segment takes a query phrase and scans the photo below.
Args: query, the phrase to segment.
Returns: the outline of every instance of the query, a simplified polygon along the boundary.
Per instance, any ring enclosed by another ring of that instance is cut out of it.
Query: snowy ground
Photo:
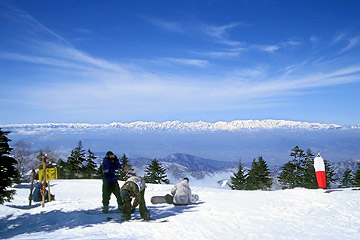
[[[173,185],[148,185],[145,198],[152,217],[156,219],[167,220],[166,222],[119,222],[107,221],[107,217],[120,218],[120,214],[109,214],[91,215],[84,213],[91,209],[101,210],[101,180],[53,180],[51,184],[51,190],[56,196],[56,201],[47,203],[43,209],[40,204],[35,204],[31,209],[27,207],[28,203],[29,185],[25,184],[17,188],[17,193],[13,201],[0,206],[0,239],[7,239],[143,239],[207,239],[314,239],[348,239],[360,239],[360,191],[354,191],[350,189],[337,189],[325,194],[325,190],[311,190],[301,189],[270,191],[237,191],[200,187],[192,187],[193,193],[200,195],[200,200],[197,204],[180,207],[165,204],[159,205],[151,205],[150,200],[151,196],[168,194]],[[109,205],[116,207],[114,195]],[[135,214],[139,216],[138,209]]]

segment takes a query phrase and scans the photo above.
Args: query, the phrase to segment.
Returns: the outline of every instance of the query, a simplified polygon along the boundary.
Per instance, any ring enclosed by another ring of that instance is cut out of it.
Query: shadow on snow
[[[107,222],[109,217],[117,219],[120,219],[121,215],[120,213],[113,213],[94,215],[87,214],[88,210],[84,210],[68,212],[64,212],[60,210],[55,210],[53,211],[34,214],[25,213],[15,218],[11,214],[0,219],[0,235],[1,239],[10,238],[22,234],[28,234],[40,232],[50,232],[65,228],[75,228],[80,226],[84,228]],[[195,210],[197,206],[195,206],[203,203],[199,202],[200,203],[184,206],[163,205],[157,206],[149,206],[147,207],[151,214],[151,218],[158,220],[174,216],[186,212],[190,212]],[[134,215],[135,218],[139,218],[140,216],[138,208]],[[25,210],[27,209],[26,207],[16,206],[8,206],[10,207],[14,207]],[[92,211],[97,211],[101,212],[101,208],[89,210]]]

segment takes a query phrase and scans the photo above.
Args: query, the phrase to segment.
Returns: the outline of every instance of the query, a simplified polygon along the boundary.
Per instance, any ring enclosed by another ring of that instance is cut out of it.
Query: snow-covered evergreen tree
[[[342,180],[340,182],[339,188],[348,188],[353,186],[353,178],[351,169],[346,169],[344,172]]]
[[[130,165],[129,161],[126,155],[124,153],[121,159],[120,158],[120,163],[122,167],[122,169],[118,172],[117,176],[120,181],[125,181],[130,177],[135,175],[134,170],[132,166],[133,165]]]
[[[93,161],[97,158],[96,157],[93,152],[89,149],[88,148],[88,153],[85,162],[85,166],[83,163],[82,171],[84,175],[83,177],[86,178],[91,178],[96,174],[97,168],[96,163]]]
[[[70,178],[79,178],[82,171],[83,163],[86,161],[85,156],[85,151],[83,148],[82,143],[80,140],[78,143],[78,146],[71,151],[71,155],[68,157],[67,162],[67,166],[70,173]]]
[[[287,188],[291,189],[298,186],[297,176],[296,173],[297,173],[296,170],[297,169],[295,164],[290,161],[288,161],[282,168],[282,170],[279,177],[278,178],[279,181],[283,187],[283,188]]]
[[[326,182],[327,188],[330,188],[331,184],[332,183],[333,183],[339,180],[340,179],[336,178],[336,174],[334,170],[328,160],[324,160],[325,168],[326,178]]]
[[[57,170],[58,178],[61,179],[66,179],[69,174],[67,164],[67,162],[66,162],[61,159],[60,158],[57,162]]]
[[[248,173],[247,181],[246,185],[246,189],[253,190],[260,189],[265,190],[270,188],[272,184],[272,180],[270,177],[270,173],[266,162],[263,158],[262,156],[259,156],[257,162],[255,158],[252,163],[252,166]]]
[[[314,164],[314,158],[315,156],[310,149],[307,149],[307,150],[304,161],[302,161],[302,168],[301,166],[302,172],[302,180],[300,184],[301,187],[304,187],[310,189],[315,189],[319,186],[317,184],[315,171]]]
[[[357,169],[354,175],[353,181],[354,185],[354,186],[359,187],[360,187],[360,161],[357,165]]]
[[[9,190],[8,187],[12,186],[14,183],[18,174],[18,173],[15,167],[17,163],[17,161],[13,158],[8,155],[10,155],[12,150],[8,144],[11,140],[7,138],[7,135],[11,132],[7,131],[3,131],[0,127],[0,204],[3,204],[4,202],[8,202],[12,200],[15,193],[15,190]]]
[[[317,185],[315,171],[313,164],[314,156],[315,156],[309,148],[305,155],[304,151],[299,146],[295,146],[291,151],[290,155],[293,159],[289,161],[283,166],[281,174],[278,178],[280,183],[282,184],[283,188],[289,188],[291,189],[297,187],[313,188],[317,188]]]
[[[238,169],[236,173],[233,173],[234,176],[231,176],[231,182],[229,185],[231,189],[236,190],[244,190],[246,187],[247,175],[245,172],[245,170],[243,165],[240,160],[239,162]]]
[[[169,184],[169,180],[167,179],[166,170],[166,169],[162,167],[161,163],[158,162],[156,158],[151,162],[151,163],[145,170],[145,174],[144,178],[145,182],[150,183],[159,184],[164,183]]]

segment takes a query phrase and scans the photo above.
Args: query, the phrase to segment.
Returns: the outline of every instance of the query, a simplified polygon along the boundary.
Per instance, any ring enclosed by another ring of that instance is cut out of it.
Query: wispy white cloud
[[[228,36],[228,31],[239,26],[241,24],[239,23],[236,22],[225,25],[218,26],[210,25],[203,25],[200,27],[200,31],[206,35],[207,35],[213,38],[218,42],[227,45],[232,46],[236,46],[243,45],[243,43],[238,41],[230,40]]]
[[[13,6],[9,4],[1,4],[3,8],[4,6],[4,11],[0,13],[0,17],[7,21],[13,22],[18,24],[19,25],[23,26],[23,28],[34,34],[39,34],[51,36],[53,40],[57,40],[63,43],[64,44],[68,44],[68,43],[65,39],[55,32],[51,30],[38,21],[26,12]]]
[[[341,54],[353,48],[358,45],[359,45],[360,41],[360,37],[355,37],[348,39],[347,44],[344,48],[339,51],[339,54]]]
[[[74,28],[74,31],[79,33],[89,35],[93,34],[93,31],[89,29],[76,28],[75,30]]]
[[[0,57],[3,58],[21,61],[51,65],[59,67],[86,68],[99,68],[117,71],[122,69],[117,64],[111,63],[103,59],[92,57],[86,53],[77,49],[64,38],[39,22],[29,14],[19,9],[7,6],[9,10],[5,15],[6,20],[15,23],[23,28],[25,27],[27,31],[22,34],[26,41],[27,52],[32,52],[31,50],[35,49],[35,53],[31,54],[26,54],[14,52],[4,52],[0,53]]]
[[[280,44],[285,47],[290,46],[297,46],[301,44],[301,42],[294,40],[290,40],[286,41]]]
[[[319,42],[319,38],[315,36],[312,36],[309,38],[310,42],[316,43]]]
[[[185,32],[184,28],[179,23],[171,21],[161,19],[153,17],[149,17],[141,16],[141,18],[160,28],[164,29],[168,31],[174,32],[183,33]]]
[[[267,67],[265,66],[255,66],[257,67],[249,68],[245,68],[237,69],[233,72],[232,73],[234,76],[249,80],[263,78],[267,73]]]
[[[204,25],[204,26],[202,29],[204,33],[210,36],[212,36],[216,38],[220,39],[224,38],[227,33],[228,30],[233,28],[239,26],[239,23],[230,23],[230,24],[219,26]]]
[[[251,45],[251,48],[270,53],[274,53],[279,50],[284,48],[297,46],[301,44],[299,41],[289,40],[287,41],[285,41],[278,44],[266,45]]]
[[[211,58],[230,58],[237,57],[243,52],[247,51],[249,49],[243,48],[233,48],[235,49],[230,49],[218,51],[199,52],[192,52],[195,54]]]
[[[341,33],[339,34],[332,40],[331,45],[335,44],[339,42],[343,39],[345,38],[346,34],[345,33]]]
[[[83,65],[70,62],[55,58],[47,57],[32,56],[28,55],[24,55],[16,53],[8,53],[0,52],[0,59],[6,59],[10,60],[26,62],[36,64],[48,65],[49,66],[65,68],[72,68],[81,69],[85,70],[85,69],[89,70],[90,68],[86,67]]]
[[[195,59],[177,58],[163,58],[162,60],[176,64],[191,66],[203,68],[209,65],[209,61],[205,60]]]
[[[281,46],[275,45],[270,45],[268,46],[260,46],[258,47],[261,51],[270,52],[268,53],[273,53],[281,48],[279,47]]]
[[[194,31],[199,32],[209,37],[213,41],[217,43],[222,44],[230,48],[229,49],[223,50],[207,51],[209,52],[199,53],[199,54],[213,58],[227,58],[240,56],[241,52],[246,51],[250,49],[256,49],[261,51],[270,53],[274,53],[280,49],[283,48],[300,45],[300,42],[296,40],[288,40],[277,44],[263,45],[258,45],[242,41],[234,40],[229,37],[229,33],[231,30],[243,25],[243,23],[235,22],[223,25],[199,24],[193,24],[190,28],[188,27],[184,27],[179,23],[152,18],[142,17],[146,20],[157,26],[167,30],[181,33],[185,34],[189,34]]]

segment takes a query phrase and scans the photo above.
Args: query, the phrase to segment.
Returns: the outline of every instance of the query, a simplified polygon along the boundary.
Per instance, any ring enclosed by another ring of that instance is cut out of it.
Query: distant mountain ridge
[[[56,150],[71,151],[81,139],[85,147],[97,152],[105,152],[109,150],[124,153],[131,156],[150,158],[158,158],[165,157],[174,153],[185,153],[209,159],[232,162],[242,159],[242,163],[249,163],[255,158],[261,155],[272,165],[288,161],[289,151],[297,145],[304,150],[310,148],[313,152],[320,151],[330,160],[335,161],[349,160],[360,157],[359,149],[360,145],[360,128],[354,127],[345,127],[334,124],[326,124],[279,120],[235,120],[237,121],[225,122],[221,121],[213,123],[205,122],[191,122],[169,121],[160,123],[150,122],[117,123],[105,124],[61,123],[27,124],[16,124],[0,125],[3,131],[10,131],[9,137],[13,143],[23,140],[31,144],[33,149],[44,149],[48,148]]]
[[[178,180],[182,178],[191,176],[198,180],[217,172],[225,171],[229,171],[229,168],[234,168],[239,163],[235,162],[227,162],[209,159],[199,157],[188,154],[182,153],[175,153],[167,156],[163,158],[156,159],[166,168],[168,173],[174,178]],[[129,162],[140,172],[142,173],[146,166],[151,163],[152,159],[144,158],[134,158],[136,159],[129,158]]]
[[[108,124],[71,123],[53,123],[31,124],[12,124],[0,125],[1,128],[4,128],[16,130],[20,130],[24,132],[30,132],[34,130],[75,129],[118,129],[142,131],[178,131],[182,132],[201,131],[234,131],[244,129],[323,129],[321,130],[347,128],[336,124],[329,124],[313,123],[296,121],[278,120],[267,119],[265,120],[238,120],[226,122],[227,121],[220,121],[212,123],[201,121],[193,122],[167,121],[159,123],[155,122],[145,122],[141,121],[126,123],[115,122]],[[359,128],[359,125],[355,125],[348,127],[351,128]]]

